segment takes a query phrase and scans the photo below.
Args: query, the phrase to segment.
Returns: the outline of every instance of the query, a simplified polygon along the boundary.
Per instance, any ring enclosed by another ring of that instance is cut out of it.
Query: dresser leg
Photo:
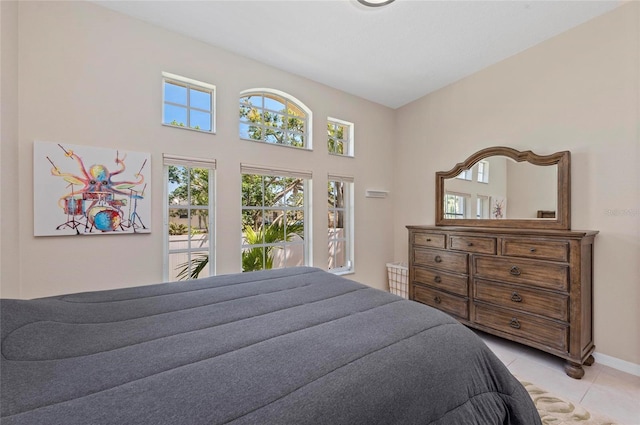
[[[592,354],[585,360],[584,365],[587,366],[592,366],[595,361],[595,360]]]
[[[581,364],[569,361],[566,361],[565,366],[565,371],[567,375],[575,379],[581,379],[584,375],[585,373],[583,368]]]

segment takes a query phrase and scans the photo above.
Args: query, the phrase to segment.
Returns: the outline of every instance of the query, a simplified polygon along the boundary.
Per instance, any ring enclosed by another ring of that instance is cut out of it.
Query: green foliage
[[[250,245],[265,244],[272,244],[283,241],[290,241],[296,234],[303,239],[304,223],[291,223],[283,224],[281,220],[266,227],[260,227],[257,231],[249,226],[245,226],[243,232],[246,243]],[[274,246],[266,246],[264,247],[254,247],[243,251],[242,256],[242,264],[243,272],[260,270],[273,268],[273,263],[274,249],[281,249],[280,247]]]
[[[177,266],[178,271],[177,276],[177,280],[197,279],[199,275],[202,271],[208,265],[209,259],[208,254],[199,254],[193,257],[192,257],[190,263],[189,261],[182,263]]]
[[[264,214],[262,209],[243,209],[242,216],[244,244],[251,245],[276,244],[283,241],[289,241],[296,235],[303,237],[304,227],[302,211],[290,210],[285,207],[302,207],[304,199],[304,179],[287,177],[254,175],[244,174],[242,178],[242,206],[270,207]],[[208,174],[206,169],[190,169],[183,167],[169,166],[169,182],[178,185],[170,194],[169,199],[172,203],[182,203],[191,193],[192,205],[206,205],[209,199],[203,194],[208,194]],[[272,268],[274,251],[281,248],[275,246],[251,247],[242,251],[243,272]],[[178,276],[180,280],[197,278],[201,271],[207,266],[209,259],[207,255],[193,256],[192,260],[178,265]]]
[[[299,178],[276,176],[265,176],[244,174],[242,177],[242,191],[243,195],[242,206],[273,207],[273,212],[282,211],[283,206],[292,207],[302,207],[304,200],[304,184],[303,179]],[[268,225],[275,221],[280,217],[263,217],[260,209],[243,209],[242,214],[242,222],[243,226],[250,226],[256,231],[264,224]],[[302,214],[291,210],[287,221],[303,221]]]
[[[185,123],[181,122],[178,122],[178,121],[174,119],[173,121],[169,123],[170,125],[180,127],[186,127]],[[198,125],[195,126],[190,128],[192,128],[198,130],[199,130],[202,128]]]
[[[188,230],[188,226],[184,224],[174,223],[176,222],[170,222],[169,225],[169,235],[182,235],[187,234]]]
[[[329,122],[327,123],[328,143],[328,151],[331,153],[336,153],[342,155],[344,154],[344,136],[345,126]]]
[[[250,123],[248,134],[249,138],[275,144],[281,144],[298,147],[304,147],[304,141],[305,123],[304,119],[298,117],[303,116],[302,112],[293,109],[291,106],[287,107],[284,106],[285,100],[279,98],[278,101],[282,103],[282,109],[277,112],[274,112],[258,108],[251,103],[252,96],[247,96],[240,99],[239,115],[242,121]]]

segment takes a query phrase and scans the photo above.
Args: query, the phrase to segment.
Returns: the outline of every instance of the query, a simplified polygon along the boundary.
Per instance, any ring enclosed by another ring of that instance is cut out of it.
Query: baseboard
[[[640,365],[610,356],[596,352],[593,353],[596,362],[603,365],[608,366],[613,368],[636,376],[640,376]]]

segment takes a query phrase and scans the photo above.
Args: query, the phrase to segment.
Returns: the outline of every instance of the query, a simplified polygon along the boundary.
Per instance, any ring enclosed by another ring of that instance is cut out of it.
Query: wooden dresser
[[[591,365],[593,361],[593,289],[593,247],[596,231],[555,230],[433,226],[406,226],[409,230],[409,298],[449,313],[465,325],[511,340],[528,345],[566,359],[565,372],[577,380],[585,374],[582,365]]]

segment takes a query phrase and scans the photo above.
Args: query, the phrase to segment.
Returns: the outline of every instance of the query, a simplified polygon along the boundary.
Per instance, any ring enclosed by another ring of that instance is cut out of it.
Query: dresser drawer
[[[542,344],[563,351],[567,351],[568,347],[568,326],[548,320],[541,319],[522,312],[514,312],[504,309],[497,308],[492,306],[486,307],[481,304],[476,304],[474,321],[478,324],[522,338]]]
[[[537,290],[524,288],[477,279],[474,281],[474,299],[480,301],[506,307],[520,310],[564,321],[568,321],[568,303],[569,297],[563,294],[553,293]]]
[[[543,262],[514,258],[475,256],[473,259],[473,272],[475,276],[486,278],[492,280],[497,280],[522,284],[527,284],[550,289],[567,291],[568,287],[569,270],[567,265],[548,262]]]
[[[502,243],[502,254],[505,256],[511,256],[550,260],[555,261],[567,262],[569,258],[569,243],[566,241],[543,241],[532,239],[504,239]]]
[[[435,268],[441,270],[456,272],[465,274],[468,273],[468,254],[420,248],[414,248],[413,255],[414,264],[424,266]]]
[[[463,296],[468,296],[468,277],[466,276],[455,275],[440,271],[415,267],[414,270],[414,280],[419,283],[427,285],[450,292]]]
[[[468,300],[466,299],[437,290],[416,285],[414,288],[414,300],[433,307],[463,319],[468,320],[469,315]]]
[[[423,246],[437,248],[445,248],[445,240],[446,238],[444,234],[420,232],[421,233],[414,233],[413,240],[413,244]]]
[[[450,236],[449,241],[449,248],[455,250],[477,253],[492,254],[496,254],[496,239],[487,237],[465,236]]]

